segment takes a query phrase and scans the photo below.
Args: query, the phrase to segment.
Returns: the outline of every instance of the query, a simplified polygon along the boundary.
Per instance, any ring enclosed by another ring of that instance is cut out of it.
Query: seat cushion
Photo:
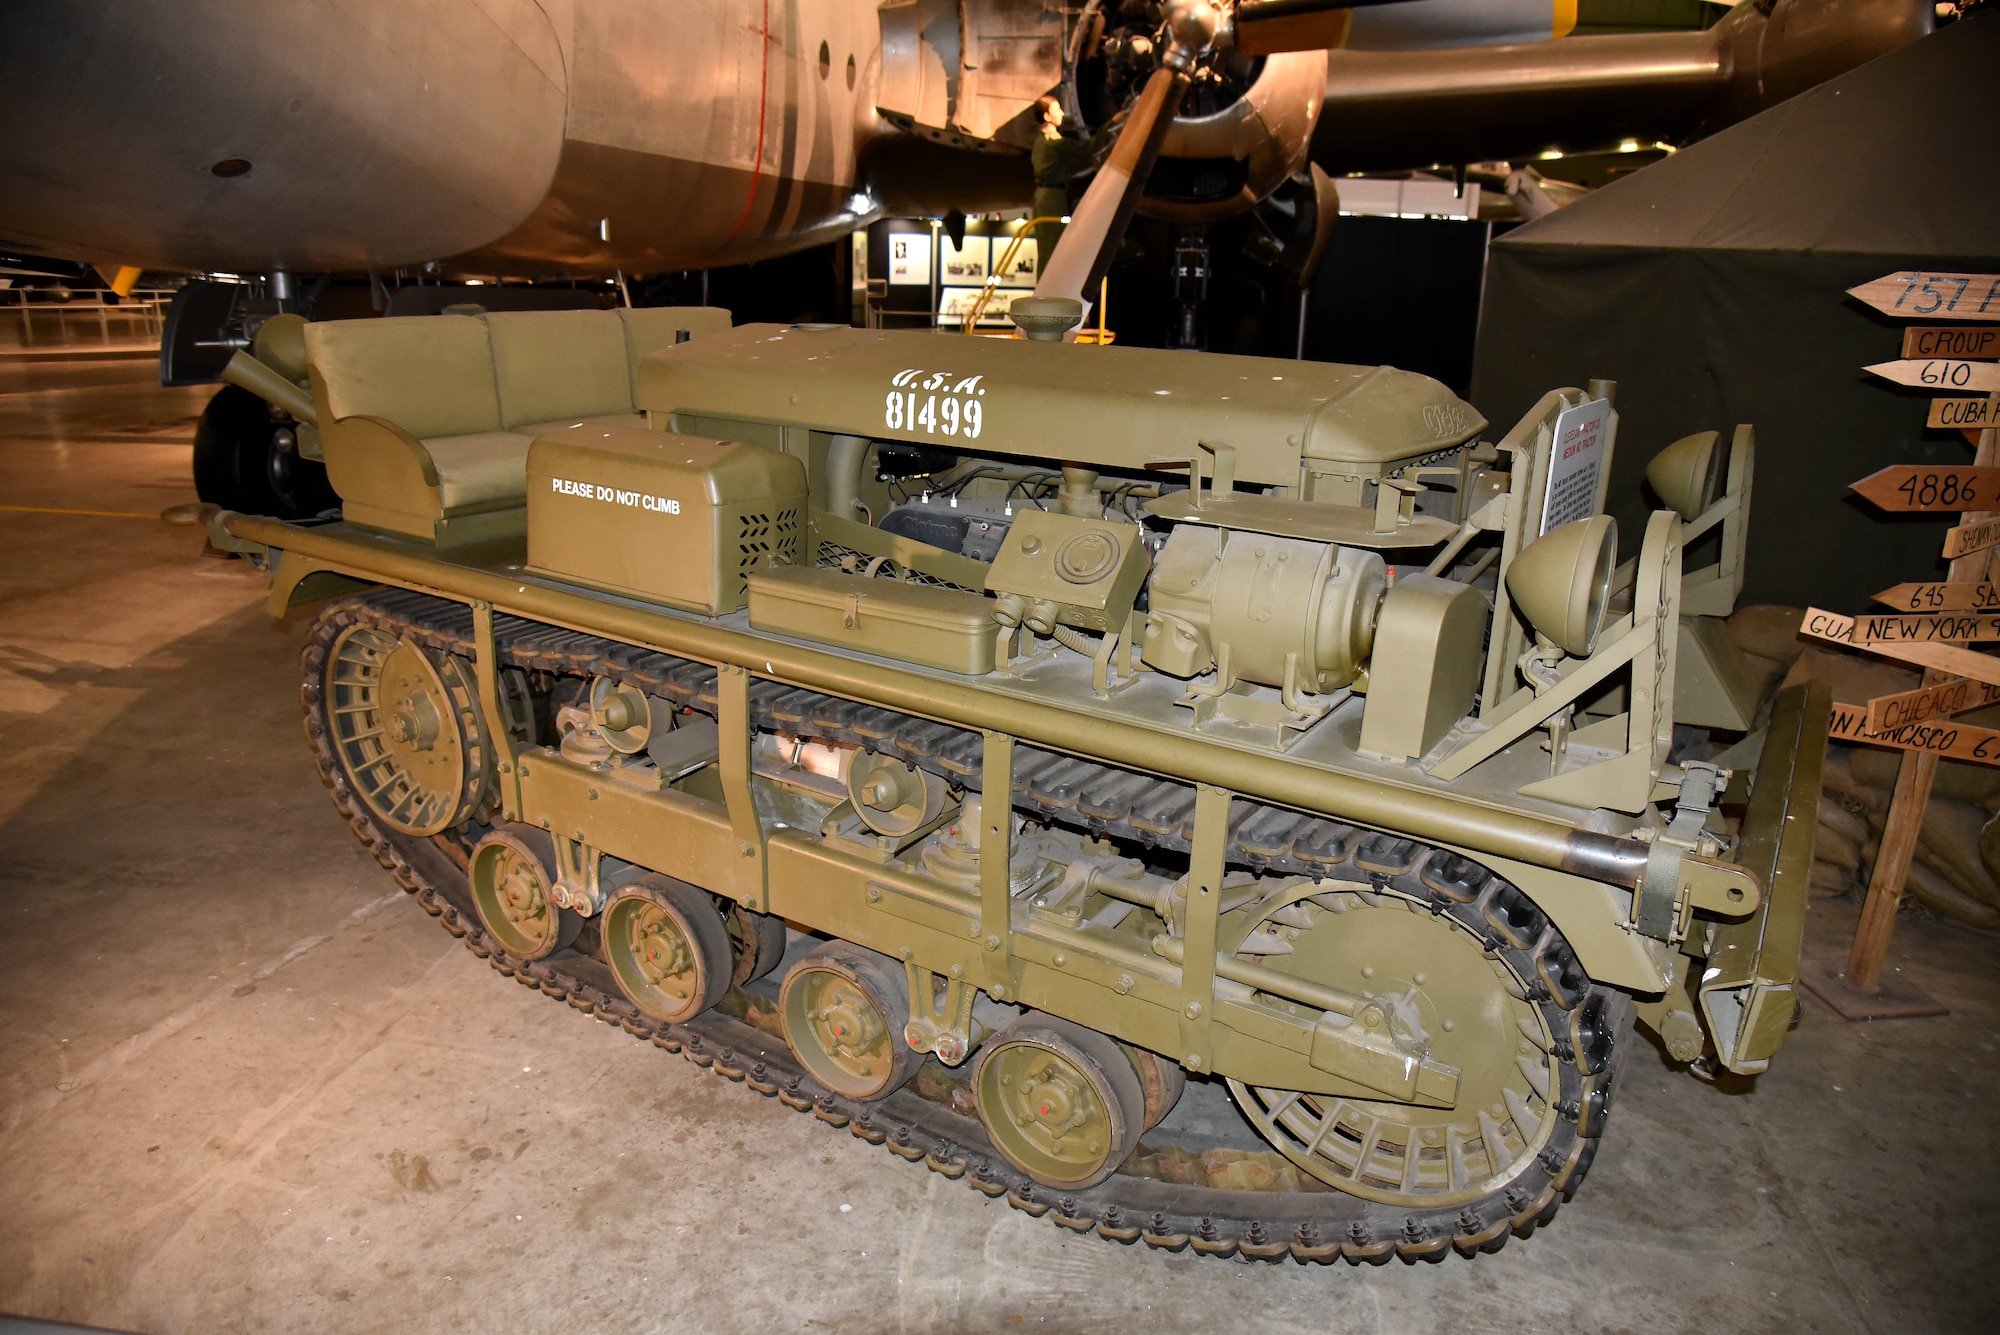
[[[421,441],[432,458],[439,480],[439,499],[444,512],[495,508],[499,504],[521,502],[525,495],[527,454],[533,437],[508,430],[427,438]]]
[[[725,332],[732,327],[732,315],[727,309],[708,307],[659,307],[655,308],[620,308],[615,313],[624,324],[630,403],[637,404],[638,368],[645,355],[657,349],[716,332]]]
[[[438,315],[315,322],[305,328],[306,355],[325,392],[321,411],[333,420],[360,415],[384,418],[419,438],[496,431],[502,427],[486,324],[476,316]]]
[[[532,437],[556,434],[580,427],[646,427],[647,419],[643,413],[622,413],[579,417],[559,418],[551,421],[521,424],[511,428],[514,432]]]
[[[632,412],[631,381],[622,326],[615,313],[599,310],[496,312],[484,316],[489,332],[503,426],[516,430],[519,424]]]

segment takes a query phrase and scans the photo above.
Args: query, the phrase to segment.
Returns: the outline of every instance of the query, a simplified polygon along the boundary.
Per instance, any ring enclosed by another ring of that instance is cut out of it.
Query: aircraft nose
[[[67,257],[190,269],[353,269],[406,265],[475,248],[503,235],[529,216],[547,192],[561,149],[568,89],[561,51],[547,15],[531,0],[347,0],[339,5],[252,4],[202,0],[132,7],[105,0],[46,1],[12,8],[0,68],[0,237]]]

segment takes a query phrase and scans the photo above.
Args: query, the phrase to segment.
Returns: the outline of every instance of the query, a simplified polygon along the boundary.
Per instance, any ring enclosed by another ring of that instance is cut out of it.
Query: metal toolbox
[[[748,581],[749,618],[753,629],[854,649],[966,675],[982,675],[995,669],[998,627],[990,615],[991,600],[976,593],[817,568],[775,567],[752,572]]]

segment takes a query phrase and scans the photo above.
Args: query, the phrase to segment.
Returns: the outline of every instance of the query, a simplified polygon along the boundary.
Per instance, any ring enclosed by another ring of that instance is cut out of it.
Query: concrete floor
[[[6,969],[0,973],[0,1311],[137,1330],[823,1330],[1912,1331],[1989,1329],[2000,1300],[1995,1264],[2000,943],[1931,921],[1902,922],[1892,960],[1953,1008],[1950,1018],[1847,1027],[1813,1002],[1771,1074],[1725,1093],[1670,1069],[1650,1046],[1634,1050],[1594,1175],[1548,1231],[1476,1262],[1356,1269],[1209,1261],[1075,1237],[829,1129],[501,979],[403,898],[336,819],[303,748],[294,678],[304,625],[268,622],[254,571],[200,555],[197,536],[145,517],[190,497],[187,445],[204,393],[160,390],[143,362],[0,363],[0,860]],[[1830,942],[1852,931],[1852,908],[1819,906],[1812,931]]]

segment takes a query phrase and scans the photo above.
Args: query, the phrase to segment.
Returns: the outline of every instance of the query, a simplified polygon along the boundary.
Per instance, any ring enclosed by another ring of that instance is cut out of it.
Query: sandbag
[[[1866,820],[1829,795],[1823,794],[1818,804],[1819,821],[1822,828],[1830,828],[1856,845],[1870,838],[1871,830]]]
[[[1979,849],[1982,862],[1990,876],[2000,880],[2000,816],[1996,816],[1986,822],[1981,831]]]
[[[1853,757],[1863,753],[1860,748],[1834,743],[1829,747],[1822,773],[1823,790],[1865,810],[1877,827],[1890,804],[1891,788],[1863,782],[1853,766]]]
[[[1982,857],[1984,813],[1978,809],[1956,801],[1934,798],[1927,806],[1919,836],[1918,855],[1962,891],[2000,908],[2000,887],[1987,872]]]
[[[1852,652],[1836,651],[1807,646],[1802,651],[1785,678],[1784,685],[1788,687],[1803,681],[1819,681],[1827,684],[1836,703],[1864,704],[1871,698],[1917,689],[1921,675],[1912,669]]]
[[[1816,897],[1831,897],[1847,894],[1857,887],[1858,882],[1853,873],[1847,869],[1823,862],[1814,862],[1808,882],[1810,894]]]
[[[1932,792],[1936,797],[1982,806],[2000,797],[2000,767],[1941,759],[1934,772]],[[1856,784],[1892,792],[1905,753],[1899,750],[1865,746],[1851,748],[1848,769]],[[1963,721],[1971,721],[1974,715],[1966,715]],[[1993,727],[1994,723],[1979,725]]]
[[[1852,870],[1859,868],[1860,862],[1858,843],[1840,832],[1822,820],[1816,832],[1814,850],[1815,862],[1829,864]]]
[[[1962,892],[1948,880],[1921,861],[1912,861],[1906,881],[1906,890],[1919,902],[1948,918],[1968,926],[1987,929],[2000,928],[2000,908]]]
[[[1856,784],[1888,793],[1892,791],[1896,782],[1904,752],[1893,749],[1862,746],[1856,746],[1848,750],[1850,771]]]
[[[2000,795],[2000,767],[1940,759],[1933,781],[1933,794],[1958,802],[1982,805]]]
[[[1775,661],[1787,669],[1807,647],[1798,635],[1804,614],[1803,609],[1780,605],[1753,605],[1737,609],[1725,622],[1729,635],[1745,653]]]

